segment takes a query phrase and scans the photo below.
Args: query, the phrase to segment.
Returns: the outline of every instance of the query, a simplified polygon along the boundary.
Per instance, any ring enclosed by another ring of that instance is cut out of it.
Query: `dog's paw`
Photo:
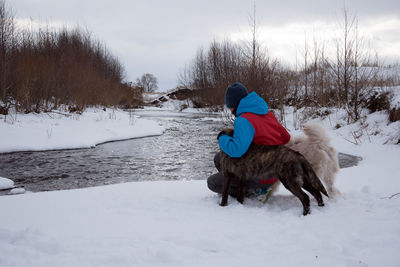
[[[341,192],[336,188],[334,187],[329,190],[328,191],[329,196],[334,198],[336,197],[340,197],[342,195]]]
[[[311,214],[310,208],[308,207],[309,208],[304,208],[303,211],[303,215],[305,216],[309,214]]]
[[[222,207],[227,206],[227,202],[221,202],[219,205]]]

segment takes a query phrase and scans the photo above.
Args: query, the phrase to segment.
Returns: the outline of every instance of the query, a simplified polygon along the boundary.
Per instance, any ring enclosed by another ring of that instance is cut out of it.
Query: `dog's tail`
[[[330,141],[330,139],[324,128],[321,124],[313,122],[308,122],[302,126],[302,130],[311,141],[312,143],[317,144],[321,144],[323,143],[328,144]]]
[[[332,171],[335,173],[339,171],[338,153],[337,152],[333,147],[329,145],[330,141],[330,139],[326,131],[322,125],[318,123],[314,122],[308,122],[302,126],[303,131],[313,144],[318,144],[326,148],[324,150],[327,154],[327,155],[333,163],[332,166],[334,166]]]
[[[309,162],[302,156],[301,157],[301,164],[303,169],[305,173],[305,178],[310,185],[314,188],[322,193],[326,196],[329,197],[327,192],[325,188],[320,180],[312,168]]]

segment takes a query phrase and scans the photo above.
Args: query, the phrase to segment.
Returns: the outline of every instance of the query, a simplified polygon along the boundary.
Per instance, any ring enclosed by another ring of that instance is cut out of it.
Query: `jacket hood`
[[[267,114],[269,109],[267,104],[257,93],[253,92],[252,92],[240,100],[236,113],[237,117],[244,113],[249,112],[254,113],[259,115],[263,115]]]

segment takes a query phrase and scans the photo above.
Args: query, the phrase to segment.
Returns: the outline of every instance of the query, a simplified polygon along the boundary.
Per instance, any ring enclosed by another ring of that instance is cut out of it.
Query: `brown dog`
[[[299,153],[291,149],[284,146],[272,146],[251,144],[247,152],[241,158],[232,158],[223,152],[221,154],[221,169],[223,176],[223,182],[221,206],[226,206],[228,198],[228,191],[231,179],[238,179],[239,183],[239,193],[236,199],[241,203],[243,203],[246,185],[249,180],[261,177],[266,173],[274,172],[276,176],[284,186],[300,200],[303,206],[303,215],[310,214],[310,201],[308,195],[301,189],[303,188],[314,196],[317,201],[319,206],[324,206],[323,199],[321,193],[328,196],[327,192],[319,179],[313,170],[309,162]],[[232,134],[232,130],[226,130],[226,134]]]

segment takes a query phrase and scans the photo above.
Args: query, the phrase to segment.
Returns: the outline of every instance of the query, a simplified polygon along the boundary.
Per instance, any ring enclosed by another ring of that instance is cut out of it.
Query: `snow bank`
[[[22,194],[26,193],[26,190],[23,188],[15,188],[9,191],[11,192],[7,193],[10,195]]]
[[[165,128],[154,121],[139,118],[135,115],[118,109],[107,109],[107,112],[100,109],[88,109],[82,115],[74,114],[46,113],[9,116],[6,123],[3,118],[0,121],[0,153],[19,151],[34,151],[60,149],[91,148],[101,143],[118,140],[148,136],[159,135],[164,132]]]
[[[294,135],[302,134],[300,130],[300,126],[307,121],[313,121],[321,123],[325,128],[330,133],[331,137],[337,136],[340,138],[334,138],[334,146],[337,147],[340,142],[355,144],[371,143],[380,144],[396,144],[400,138],[400,120],[392,123],[388,120],[388,115],[386,111],[380,111],[369,114],[371,113],[364,109],[360,120],[352,124],[347,124],[347,115],[345,110],[336,108],[310,109],[303,108],[296,111],[295,112],[293,107],[285,107],[285,118],[286,128],[289,129],[291,134]],[[352,154],[351,151],[348,151],[347,146],[343,146],[344,151],[339,151]],[[317,113],[320,114],[325,112],[329,115],[318,117]]]
[[[333,136],[339,150],[350,150],[364,158],[359,166],[341,169],[337,177],[337,186],[343,194],[335,199],[325,199],[326,207],[318,207],[316,201],[312,199],[310,216],[301,216],[302,207],[300,201],[282,188],[264,205],[256,200],[246,199],[243,206],[230,197],[228,207],[219,207],[220,196],[209,191],[205,181],[139,182],[65,191],[58,191],[0,197],[0,208],[2,215],[0,222],[0,266],[240,266],[244,264],[250,266],[266,265],[271,266],[398,266],[400,246],[400,194],[399,164],[400,150],[394,145],[378,145],[370,143],[356,146],[348,142],[336,142],[337,137]]]
[[[0,190],[4,190],[13,188],[14,186],[14,182],[11,180],[7,178],[0,177]]]
[[[150,103],[157,99],[166,94],[165,92],[143,92],[143,101],[146,103]]]

